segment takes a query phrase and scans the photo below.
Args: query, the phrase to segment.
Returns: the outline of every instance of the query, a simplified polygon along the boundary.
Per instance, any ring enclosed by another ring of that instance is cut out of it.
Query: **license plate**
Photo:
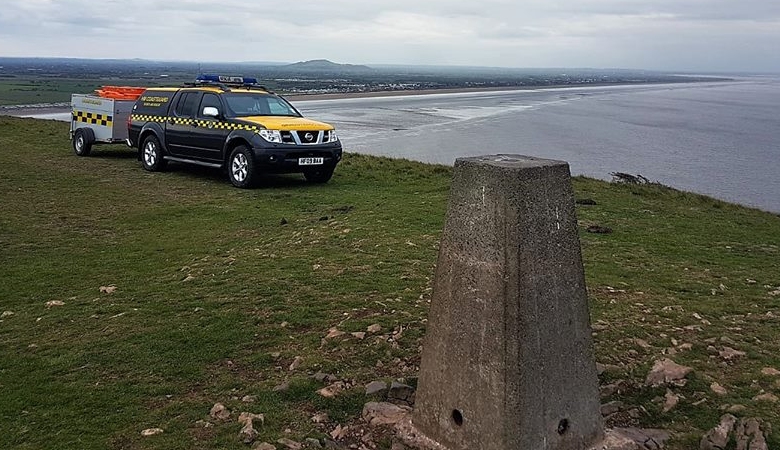
[[[309,157],[307,158],[300,158],[299,157],[298,162],[300,166],[313,165],[320,165],[324,164],[324,158],[322,157]]]

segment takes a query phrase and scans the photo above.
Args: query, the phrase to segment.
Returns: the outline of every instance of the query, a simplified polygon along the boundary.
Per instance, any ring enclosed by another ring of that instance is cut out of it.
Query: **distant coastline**
[[[437,66],[389,66],[375,67],[336,63],[326,60],[313,60],[281,65],[265,63],[209,63],[133,60],[98,60],[43,58],[0,58],[0,114],[20,116],[68,111],[72,93],[86,93],[107,85],[155,87],[176,86],[193,82],[198,73],[251,77],[257,83],[294,101],[458,93],[595,87],[606,86],[732,81],[732,76],[713,74],[705,76],[634,69],[554,68],[516,68]]]
[[[469,87],[430,89],[413,89],[384,90],[356,92],[315,93],[311,94],[280,94],[292,102],[318,100],[334,100],[354,98],[377,98],[401,96],[409,96],[479,92],[504,92],[545,89],[558,89],[613,86],[636,86],[666,84],[704,83],[727,82],[738,80],[726,78],[715,78],[711,80],[696,79],[677,81],[642,82],[618,82],[566,84],[480,87]],[[20,117],[26,116],[55,114],[67,112],[70,108],[69,102],[13,105],[0,105],[0,115],[8,115]]]
[[[293,101],[318,100],[356,98],[373,98],[401,96],[478,92],[499,92],[550,89],[572,89],[588,87],[621,86],[634,86],[668,84],[704,83],[727,82],[738,81],[730,78],[714,78],[710,80],[697,79],[674,81],[617,82],[552,84],[482,87],[471,87],[428,89],[398,90],[354,92],[311,94],[281,94],[287,99]]]

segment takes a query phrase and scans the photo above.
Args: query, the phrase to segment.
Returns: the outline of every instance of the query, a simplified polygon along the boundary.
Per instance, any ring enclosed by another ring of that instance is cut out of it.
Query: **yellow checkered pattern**
[[[145,115],[131,115],[131,120],[133,121],[150,122],[160,122],[160,123],[164,122],[168,119],[167,118],[163,116]]]
[[[200,127],[230,130],[238,130],[255,131],[259,128],[254,125],[219,121],[203,120],[189,118],[171,117],[144,115],[131,115],[131,121],[150,122],[164,122],[169,121],[174,124],[179,125],[196,125]]]
[[[81,122],[89,124],[105,126],[111,127],[113,124],[113,116],[93,113],[84,111],[76,111],[78,110],[72,112],[72,120],[75,122]]]

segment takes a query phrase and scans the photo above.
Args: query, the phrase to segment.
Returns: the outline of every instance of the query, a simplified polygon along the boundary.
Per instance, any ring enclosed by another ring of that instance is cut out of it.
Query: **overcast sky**
[[[326,0],[258,1],[242,0],[5,0],[0,3],[0,56],[28,56],[153,59],[199,61],[270,61],[291,62],[323,58],[342,63],[367,64],[421,64],[520,67],[560,67],[627,68],[698,71],[780,71],[780,0]]]

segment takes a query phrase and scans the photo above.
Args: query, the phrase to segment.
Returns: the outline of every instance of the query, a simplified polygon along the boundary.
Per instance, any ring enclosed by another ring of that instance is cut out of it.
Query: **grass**
[[[404,379],[414,384],[451,173],[448,167],[348,154],[329,185],[311,186],[296,176],[275,177],[256,190],[235,190],[219,172],[178,166],[165,173],[144,173],[134,155],[121,147],[97,147],[89,159],[73,156],[64,123],[0,117],[0,280],[0,311],[14,312],[0,321],[0,448],[149,449],[247,448],[236,437],[240,427],[234,419],[207,429],[197,425],[218,401],[234,410],[266,414],[259,440],[320,438],[339,424],[356,422],[365,399],[360,386],[376,379]],[[598,361],[608,365],[601,384],[619,383],[621,390],[602,401],[618,400],[641,411],[637,418],[618,413],[610,422],[674,430],[671,449],[694,447],[704,430],[716,425],[723,405],[746,405],[743,415],[760,417],[779,429],[780,417],[775,404],[752,401],[762,390],[780,394],[777,378],[760,374],[763,367],[780,368],[780,296],[770,294],[780,286],[780,217],[655,185],[620,185],[575,177],[576,197],[594,199],[597,205],[577,207]],[[671,354],[672,360],[695,368],[686,386],[671,388],[682,400],[673,411],[662,413],[663,388],[646,388],[642,383],[655,358]],[[331,373],[357,386],[332,400],[314,393],[323,385],[309,376],[316,372]],[[349,336],[323,340],[331,327],[356,333],[377,322],[384,330],[363,340]],[[727,362],[714,353],[728,345],[747,354]],[[613,234],[586,234],[588,225],[610,226]],[[141,429],[161,427],[165,433],[144,439]],[[318,426],[310,417],[326,411],[331,422]],[[709,390],[715,380],[728,390],[722,397]],[[300,355],[304,363],[292,372],[288,366]],[[780,448],[780,438],[772,434],[768,446]],[[64,306],[45,307],[52,300],[64,301]],[[101,292],[100,287],[114,285],[115,293]],[[289,390],[272,389],[289,380]],[[254,404],[241,401],[244,396],[256,397]]]
[[[13,76],[6,78],[0,78],[0,106],[15,105],[30,105],[50,103],[70,103],[72,93],[92,93],[96,89],[104,85],[139,86],[164,86],[177,85],[184,81],[181,77],[158,79],[123,77],[104,76],[99,79],[93,78],[72,78],[56,76]]]
[[[70,102],[72,93],[89,93],[103,84],[87,80],[59,78],[42,78],[19,78],[0,79],[0,105],[18,105],[65,102]]]

